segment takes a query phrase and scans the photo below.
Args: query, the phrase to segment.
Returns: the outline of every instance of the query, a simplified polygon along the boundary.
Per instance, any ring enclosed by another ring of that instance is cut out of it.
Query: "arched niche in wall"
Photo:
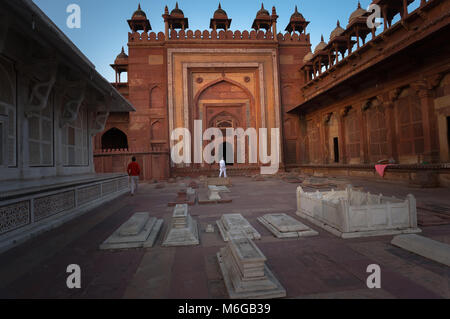
[[[127,136],[124,132],[119,129],[114,127],[109,130],[103,134],[101,139],[102,145],[102,149],[128,149],[128,140]]]
[[[398,150],[401,163],[417,163],[418,155],[423,154],[424,150],[424,133],[422,119],[422,113],[420,100],[412,88],[408,87],[404,87],[400,93],[396,102],[397,133],[398,143]]]
[[[153,121],[151,125],[151,140],[158,141],[164,140],[165,138],[164,126],[162,122],[162,120],[155,120],[157,121]]]
[[[163,91],[159,85],[155,85],[150,88],[149,99],[149,108],[153,109],[156,108],[163,108],[165,104],[164,101],[164,96]]]

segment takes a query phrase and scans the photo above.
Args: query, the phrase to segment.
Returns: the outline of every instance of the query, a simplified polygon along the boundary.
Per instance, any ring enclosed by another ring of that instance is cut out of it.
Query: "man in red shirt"
[[[131,194],[133,197],[136,190],[137,192],[139,182],[140,168],[139,164],[136,162],[136,158],[134,156],[131,163],[128,166],[127,172],[130,177]]]

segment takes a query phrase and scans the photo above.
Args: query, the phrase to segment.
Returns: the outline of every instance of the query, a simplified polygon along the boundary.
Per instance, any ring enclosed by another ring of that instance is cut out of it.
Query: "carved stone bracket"
[[[348,114],[352,108],[352,106],[347,106],[341,110],[340,113],[342,117],[344,117],[348,115]]]
[[[433,92],[432,91],[429,87],[428,82],[425,80],[420,80],[411,84],[411,88],[413,89],[420,98],[428,97],[432,95]]]
[[[387,95],[388,100],[384,102],[394,103],[392,102],[395,102],[397,100],[401,92],[401,88],[397,88],[388,92],[388,97]]]
[[[64,95],[70,96],[69,100],[64,104],[62,111],[60,123],[61,128],[76,121],[79,111],[80,107],[84,100],[86,92],[86,85],[85,81],[79,80],[81,81],[71,81],[65,80],[65,84]]]
[[[109,117],[109,112],[96,112],[96,115],[93,121],[92,125],[89,130],[90,135],[93,136],[103,131],[104,131],[108,117]]]
[[[29,74],[34,74],[38,72],[38,68],[45,69],[48,74],[47,79],[39,81],[32,86],[28,101],[25,107],[25,113],[26,117],[31,117],[33,112],[39,112],[43,110],[47,107],[50,94],[55,84],[58,70],[58,62],[54,57],[49,59],[33,59],[33,62],[23,67],[22,72],[25,72],[25,70],[29,70]]]
[[[323,120],[325,124],[329,123],[329,121],[330,121],[333,114],[333,112],[329,112],[331,113],[327,113],[324,117]]]
[[[444,77],[445,73],[440,73],[433,75],[426,78],[428,88],[431,90],[433,90],[438,87],[440,83]]]

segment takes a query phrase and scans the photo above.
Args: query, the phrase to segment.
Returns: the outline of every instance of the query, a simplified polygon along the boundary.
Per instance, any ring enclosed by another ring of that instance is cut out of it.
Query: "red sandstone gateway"
[[[296,7],[284,34],[278,33],[276,8],[271,13],[263,7],[257,12],[251,31],[230,31],[232,21],[221,6],[213,15],[209,30],[189,30],[188,19],[178,5],[170,13],[168,7],[163,14],[166,29],[154,33],[144,12],[139,8],[128,22],[132,31],[128,34],[128,56],[123,49],[112,66],[117,74],[115,87],[134,104],[137,111],[131,118],[127,113],[111,113],[103,135],[95,138],[95,165],[98,172],[115,172],[123,170],[130,155],[135,154],[143,165],[144,179],[166,179],[170,176],[188,176],[213,174],[217,168],[207,164],[175,165],[170,158],[170,150],[174,143],[169,140],[171,131],[179,127],[193,130],[194,120],[201,120],[204,128],[281,128],[281,168],[298,169],[305,173],[320,174],[355,175],[381,179],[374,169],[377,162],[392,160],[383,177],[424,186],[450,185],[448,170],[444,164],[449,161],[449,128],[450,119],[448,49],[450,5],[448,1],[430,0],[421,2],[417,9],[411,9],[413,1],[397,1],[377,0],[372,3],[378,7],[384,22],[380,28],[369,28],[372,14],[359,5],[346,21],[339,21],[328,39],[324,36],[319,44],[313,47],[306,29],[309,23]],[[233,174],[259,170],[260,163],[252,165],[238,163],[227,168]],[[132,81],[121,83],[120,76],[124,71]],[[228,145],[224,142],[223,147],[225,153]]]

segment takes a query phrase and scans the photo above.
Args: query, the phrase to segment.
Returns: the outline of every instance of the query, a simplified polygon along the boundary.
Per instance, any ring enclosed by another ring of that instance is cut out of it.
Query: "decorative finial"
[[[272,11],[272,15],[276,15],[277,13],[276,14],[276,10],[275,6],[273,6]]]
[[[323,43],[324,41],[324,37],[322,33],[321,40]]]
[[[359,0],[358,3],[358,9],[361,9],[361,4]]]
[[[217,8],[221,9],[221,3],[219,1],[219,7]]]
[[[126,53],[124,51],[124,47],[122,45],[122,49],[121,53]]]
[[[261,10],[265,10],[263,3],[262,2]]]
[[[169,14],[169,10],[167,4],[165,7],[165,14]]]
[[[141,10],[141,7],[139,2],[138,6],[138,10]]]
[[[295,13],[298,13],[298,8],[296,4],[295,9]]]
[[[338,19],[337,23],[337,27],[340,27],[340,21]]]
[[[178,2],[176,2],[176,7],[174,8],[179,9],[178,4]]]

